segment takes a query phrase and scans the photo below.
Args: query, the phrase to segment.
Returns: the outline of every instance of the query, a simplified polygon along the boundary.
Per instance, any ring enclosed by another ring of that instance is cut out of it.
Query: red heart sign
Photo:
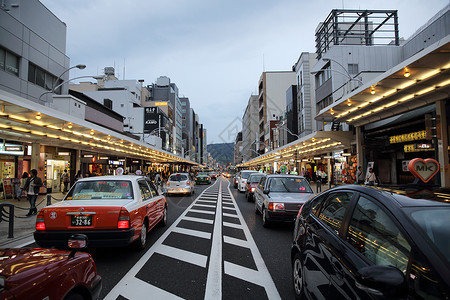
[[[432,179],[437,173],[439,171],[440,167],[439,162],[434,159],[425,159],[418,158],[411,160],[408,165],[408,168],[413,175],[417,178],[421,179],[422,181],[426,183]]]

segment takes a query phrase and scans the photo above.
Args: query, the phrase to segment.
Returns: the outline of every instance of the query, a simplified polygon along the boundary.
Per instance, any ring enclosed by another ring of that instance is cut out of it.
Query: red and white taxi
[[[140,249],[144,249],[147,241],[146,236],[149,230],[159,223],[163,226],[167,224],[167,202],[164,196],[160,195],[153,183],[147,177],[131,175],[107,176],[90,177],[79,180],[70,190],[61,202],[42,208],[39,212],[36,219],[36,230],[33,237],[40,247],[66,247],[68,238],[74,234],[83,234],[88,237],[89,247],[105,247],[124,246],[134,243]]]

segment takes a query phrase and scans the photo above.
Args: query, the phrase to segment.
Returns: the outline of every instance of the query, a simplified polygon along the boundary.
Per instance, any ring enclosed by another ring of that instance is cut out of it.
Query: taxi
[[[89,241],[89,247],[118,247],[133,244],[139,249],[144,249],[147,241],[147,233],[158,224],[165,226],[167,222],[167,202],[165,197],[160,194],[152,182],[144,176],[128,175],[120,176],[104,176],[90,177],[78,180],[66,195],[63,200],[58,203],[42,208],[37,215],[34,236],[36,243],[42,247],[66,248],[68,238],[74,234],[85,234]]]

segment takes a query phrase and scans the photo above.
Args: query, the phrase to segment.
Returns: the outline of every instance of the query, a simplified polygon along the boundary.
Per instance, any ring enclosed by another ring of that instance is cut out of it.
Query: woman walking
[[[27,178],[24,188],[27,192],[27,198],[30,203],[30,208],[28,214],[25,216],[29,216],[37,214],[37,209],[35,205],[37,197],[39,193],[40,188],[44,185],[41,178],[37,177],[37,170],[35,169],[30,170],[31,176]]]

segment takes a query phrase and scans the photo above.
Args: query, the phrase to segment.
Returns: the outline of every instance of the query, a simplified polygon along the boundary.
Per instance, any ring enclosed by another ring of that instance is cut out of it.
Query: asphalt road
[[[196,185],[196,193],[192,196],[167,196],[169,206],[168,225],[164,227],[158,226],[151,230],[147,237],[148,241],[146,249],[139,251],[132,248],[88,249],[95,261],[98,273],[102,276],[103,284],[101,299],[234,299],[238,298],[249,299],[294,299],[291,282],[290,249],[293,225],[276,225],[268,229],[263,227],[261,216],[255,214],[254,203],[250,202],[230,184],[231,181],[222,177],[210,185]]]

